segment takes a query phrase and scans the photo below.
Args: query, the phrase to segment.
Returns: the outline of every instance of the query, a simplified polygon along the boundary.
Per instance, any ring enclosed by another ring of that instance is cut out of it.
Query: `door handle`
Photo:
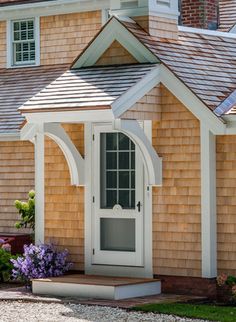
[[[141,202],[139,201],[136,206],[137,206],[138,210],[139,213],[141,210]]]

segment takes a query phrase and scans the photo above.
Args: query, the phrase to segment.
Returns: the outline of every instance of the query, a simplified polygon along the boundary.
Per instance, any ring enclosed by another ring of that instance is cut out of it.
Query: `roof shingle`
[[[224,31],[229,31],[236,23],[236,0],[220,0],[219,3],[219,19],[220,21],[219,30]]]
[[[228,37],[224,37],[217,35],[183,31],[179,31],[179,36],[177,40],[163,39],[152,37],[149,35],[135,23],[125,22],[120,22],[141,41],[148,48],[155,54],[160,61],[164,64],[207,106],[213,111],[236,89],[236,38]]]
[[[41,90],[50,83],[67,69],[68,65],[55,65],[57,66],[35,67],[29,68],[7,69],[0,69],[0,133],[14,133],[19,131],[21,125],[24,120],[23,116],[19,113],[18,108],[30,98]]]
[[[111,108],[111,104],[120,96],[126,92],[131,87],[139,81],[157,65],[151,64],[136,64],[132,65],[99,67],[94,67],[71,70],[69,70],[59,77],[44,89],[26,102],[20,109],[25,112],[46,111],[52,111],[92,109],[98,109]]]

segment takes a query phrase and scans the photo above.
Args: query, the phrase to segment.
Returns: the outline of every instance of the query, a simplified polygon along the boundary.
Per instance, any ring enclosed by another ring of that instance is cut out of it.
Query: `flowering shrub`
[[[15,206],[18,210],[20,215],[21,215],[21,220],[18,222],[16,222],[15,226],[17,229],[24,228],[28,227],[33,229],[34,232],[35,228],[35,193],[32,189],[28,194],[28,200],[27,202],[23,202],[18,200],[15,201]]]
[[[223,273],[217,277],[217,284],[221,287],[225,285],[228,285],[231,289],[232,296],[235,301],[236,299],[236,277]]]
[[[68,252],[67,250],[61,252],[57,251],[53,245],[49,245],[43,244],[36,246],[32,244],[28,246],[26,244],[24,247],[24,254],[16,259],[11,261],[14,267],[12,272],[13,278],[24,282],[29,283],[31,279],[38,278],[54,277],[62,275],[69,270],[72,264],[67,262],[67,258]]]

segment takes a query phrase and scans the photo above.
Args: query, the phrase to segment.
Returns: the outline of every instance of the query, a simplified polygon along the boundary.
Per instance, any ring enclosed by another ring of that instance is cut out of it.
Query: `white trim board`
[[[45,123],[76,123],[95,122],[93,121],[102,122],[110,122],[115,119],[112,110],[110,109],[107,109],[103,110],[85,110],[77,111],[64,111],[62,112],[58,111],[35,113],[27,113],[23,112],[23,117],[24,115],[28,123],[30,123],[37,124],[42,122]]]
[[[27,18],[32,16],[47,16],[54,15],[75,13],[93,11],[107,9],[111,6],[109,0],[58,0],[56,1],[51,1],[35,3],[23,4],[19,5],[3,6],[0,7],[0,20],[12,19]]]
[[[44,157],[45,153],[44,148],[44,129],[43,124],[37,126],[38,128],[37,133],[35,137],[35,215],[35,240],[36,244],[44,243],[44,238],[45,230],[44,232],[45,222],[44,215],[45,201],[44,190],[45,192],[44,184],[45,180],[44,165]]]
[[[215,137],[205,125],[201,122],[200,126],[201,130],[201,234],[202,264],[202,277],[207,278],[212,278],[217,276],[217,237],[216,230],[217,232],[216,213],[216,146]]]
[[[122,95],[111,104],[111,105],[115,118],[119,117],[124,113],[149,92],[151,90],[157,85],[160,83],[160,64],[158,64],[156,68],[155,68],[145,75],[142,79],[129,89]]]
[[[18,133],[0,133],[0,142],[7,141],[20,141],[21,139],[20,134]]]

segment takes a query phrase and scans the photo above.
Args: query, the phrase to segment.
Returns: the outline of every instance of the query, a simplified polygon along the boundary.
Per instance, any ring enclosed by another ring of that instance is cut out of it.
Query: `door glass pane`
[[[117,203],[126,209],[135,209],[135,145],[125,134],[115,132],[117,133],[101,133],[100,138],[100,160],[101,166],[100,168],[101,208],[113,208]]]
[[[129,150],[129,147],[130,141],[128,137],[122,133],[119,133],[119,150]]]
[[[129,169],[130,164],[129,163],[130,156],[130,152],[119,152],[119,169]]]
[[[101,250],[108,251],[122,251],[135,252],[135,219],[110,218],[100,218],[100,239],[101,237],[100,244]]]
[[[122,207],[123,208],[130,208],[130,192],[127,190],[119,190],[119,203]]]
[[[108,171],[106,174],[107,184],[107,188],[111,188],[116,189],[117,185],[117,172],[115,171]]]
[[[127,189],[129,188],[130,172],[128,171],[119,171],[119,188],[127,188]]]

